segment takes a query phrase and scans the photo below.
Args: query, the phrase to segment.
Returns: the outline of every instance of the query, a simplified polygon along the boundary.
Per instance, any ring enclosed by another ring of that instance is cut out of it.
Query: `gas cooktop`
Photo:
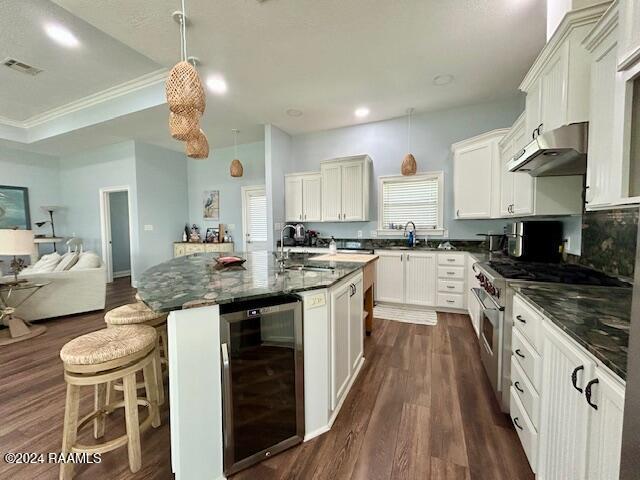
[[[503,260],[491,261],[487,263],[492,269],[507,279],[516,280],[584,285],[626,287],[628,284],[616,278],[603,273],[583,266],[572,264],[562,264],[526,262]]]

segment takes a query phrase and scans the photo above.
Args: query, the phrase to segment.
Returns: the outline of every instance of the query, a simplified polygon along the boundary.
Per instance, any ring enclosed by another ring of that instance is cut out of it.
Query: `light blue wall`
[[[188,160],[189,223],[200,225],[202,235],[204,235],[207,227],[216,227],[220,223],[227,225],[231,224],[236,227],[229,232],[233,238],[236,250],[242,250],[242,240],[244,233],[242,229],[242,209],[241,186],[265,185],[265,142],[257,142],[253,143],[238,145],[238,156],[244,167],[243,177],[237,178],[231,177],[229,169],[231,161],[235,158],[233,147],[218,149],[213,150],[208,160]],[[203,191],[220,190],[220,221],[204,221],[203,216]]]
[[[418,173],[430,171],[444,171],[444,225],[452,239],[478,239],[475,233],[492,231],[501,232],[506,221],[454,220],[453,187],[451,144],[494,129],[510,127],[523,109],[523,100],[518,99],[464,107],[415,115],[412,120],[411,150],[418,162]],[[389,120],[296,136],[292,137],[292,166],[290,172],[319,170],[319,162],[326,159],[368,153],[373,160],[371,221],[352,223],[323,223],[309,224],[310,228],[318,229],[322,235],[355,238],[359,229],[365,238],[372,236],[371,232],[377,229],[377,193],[379,176],[400,174],[400,166],[407,149],[407,118],[398,118]]]
[[[275,126],[269,124],[265,126],[265,157],[267,209],[268,225],[273,226],[268,231],[268,244],[275,246],[275,242],[279,237],[279,233],[283,223],[285,215],[284,208],[284,175],[294,169],[292,150],[292,137]]]
[[[112,250],[113,270],[114,274],[121,272],[126,272],[131,270],[129,222],[128,193],[124,191],[110,193],[109,198],[110,224],[111,230]]]
[[[137,221],[139,234],[138,241],[138,255],[135,280],[148,268],[173,257],[173,242],[181,239],[182,232],[188,215],[187,190],[187,164],[191,161],[182,153],[142,143],[136,142],[135,148],[137,197],[138,217]],[[152,226],[153,230],[147,230],[144,226]]]

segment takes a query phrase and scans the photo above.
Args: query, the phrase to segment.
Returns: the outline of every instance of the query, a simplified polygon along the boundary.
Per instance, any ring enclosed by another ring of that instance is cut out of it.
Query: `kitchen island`
[[[367,261],[351,262],[314,260],[305,255],[292,255],[282,268],[271,252],[253,252],[239,255],[248,260],[241,266],[221,268],[216,265],[215,254],[199,254],[177,258],[150,268],[141,276],[138,292],[142,300],[156,311],[168,312],[172,466],[178,480],[196,478],[223,478],[223,456],[220,306],[250,300],[258,300],[284,294],[294,294],[301,299],[303,315],[304,377],[304,417],[305,441],[329,430],[363,363],[363,269],[378,258],[372,255]]]

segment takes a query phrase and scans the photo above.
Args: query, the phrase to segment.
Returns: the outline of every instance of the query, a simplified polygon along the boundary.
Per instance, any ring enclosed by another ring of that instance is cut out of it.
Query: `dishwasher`
[[[222,382],[224,473],[230,475],[248,467],[303,441],[304,433],[304,385],[302,318],[302,303],[296,295],[285,294],[262,299],[220,304],[220,325]]]

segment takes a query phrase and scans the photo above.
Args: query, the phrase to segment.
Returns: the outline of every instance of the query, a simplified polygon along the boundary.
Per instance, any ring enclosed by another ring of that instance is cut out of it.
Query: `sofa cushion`
[[[55,268],[62,258],[57,252],[53,252],[53,253],[42,256],[35,265],[33,265],[28,273],[46,273],[53,272]]]
[[[80,255],[77,263],[70,268],[71,271],[79,270],[95,268],[99,268],[101,265],[101,260],[99,256],[93,252],[88,251],[81,254]]]
[[[56,266],[54,270],[55,272],[62,271],[66,271],[70,269],[78,262],[79,256],[79,252],[66,252],[62,257],[60,261]]]

